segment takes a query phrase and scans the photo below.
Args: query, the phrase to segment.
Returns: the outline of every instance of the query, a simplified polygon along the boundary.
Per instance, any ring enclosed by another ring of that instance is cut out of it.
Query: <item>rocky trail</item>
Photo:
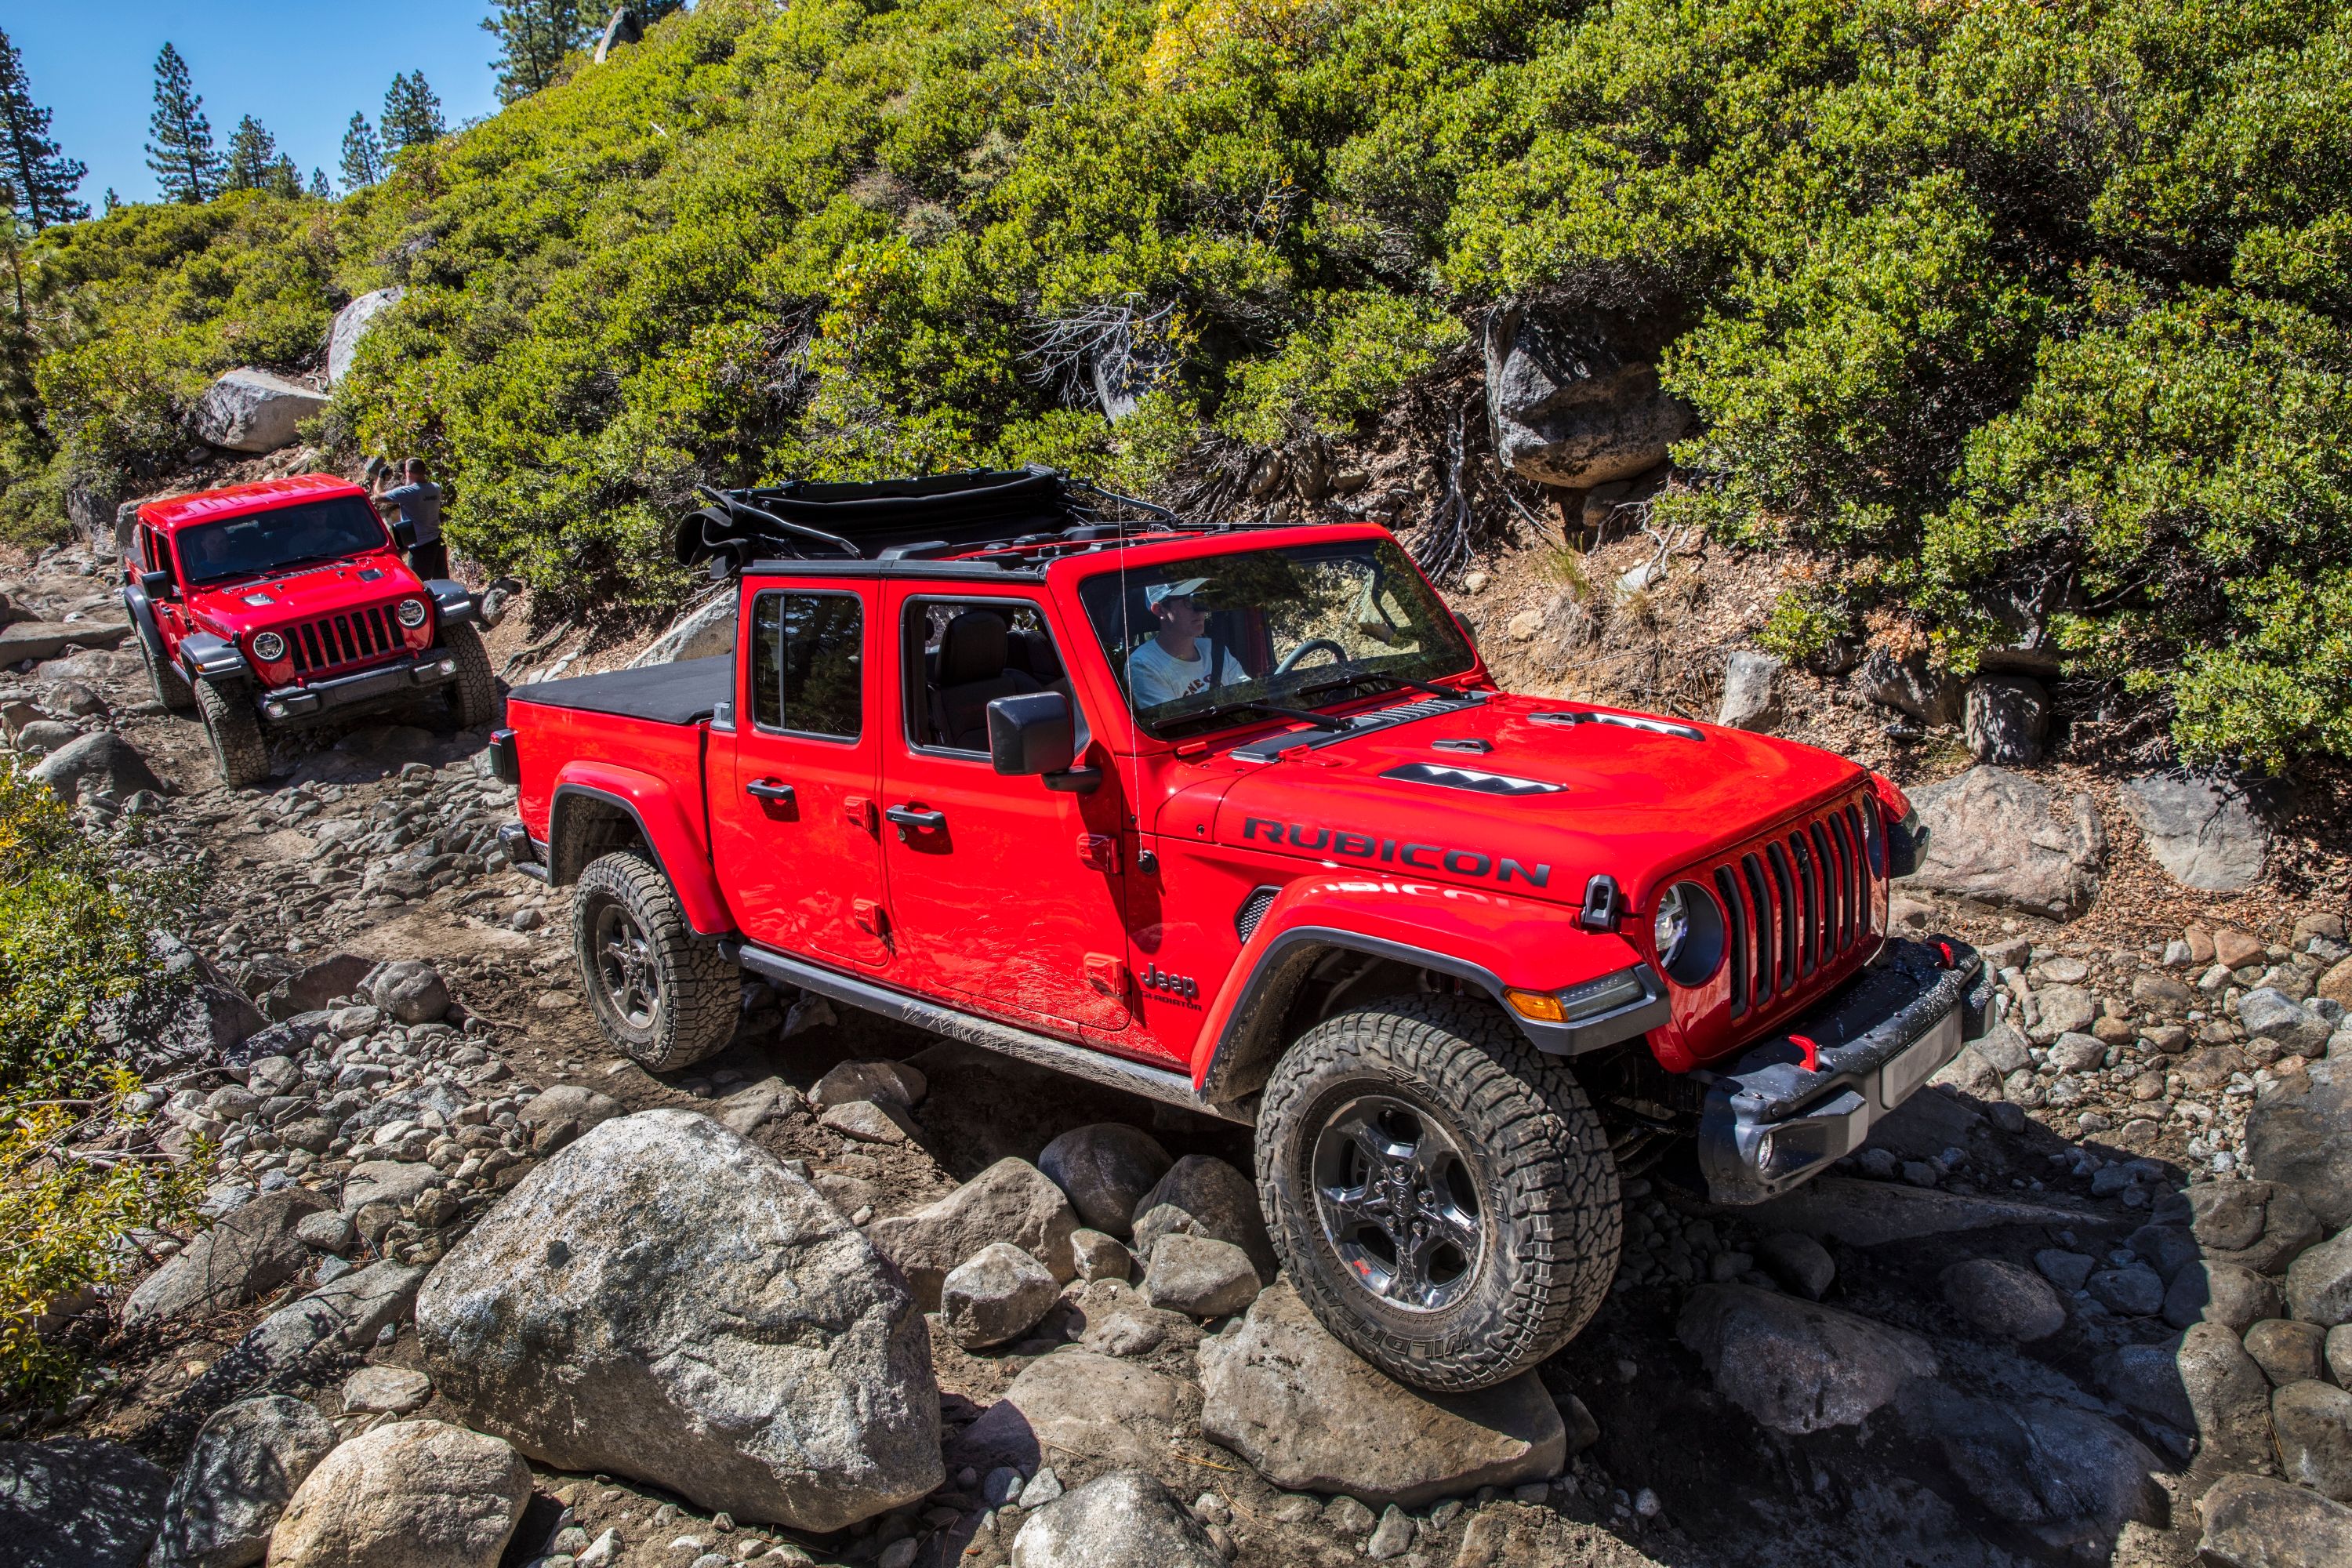
[[[1272,1266],[1244,1131],[748,982],[729,1049],[683,1073],[656,1077],[608,1051],[576,994],[565,901],[505,868],[492,835],[512,808],[471,733],[374,722],[306,737],[264,789],[216,788],[198,727],[154,705],[96,558],[71,548],[0,575],[17,624],[0,627],[0,721],[13,747],[128,856],[205,857],[215,873],[172,1026],[134,1042],[163,1154],[214,1158],[203,1231],[143,1238],[150,1261],[73,1324],[100,1370],[60,1417],[18,1410],[0,1447],[0,1554],[25,1564],[339,1564],[706,1568],[753,1563],[1287,1565],[2122,1564],[2316,1567],[2352,1557],[2352,981],[2339,864],[2210,896],[2165,881],[2163,812],[2118,812],[2115,782],[1982,763],[1916,789],[1934,851],[1897,918],[1976,940],[2002,973],[2002,1020],[1837,1173],[1761,1209],[1718,1209],[1656,1173],[1626,1179],[1624,1267],[1600,1318],[1540,1372],[1475,1396],[1428,1397],[1389,1382],[1326,1335]],[[530,651],[513,623],[492,639],[499,658]],[[1789,710],[1825,699],[1790,676]]]

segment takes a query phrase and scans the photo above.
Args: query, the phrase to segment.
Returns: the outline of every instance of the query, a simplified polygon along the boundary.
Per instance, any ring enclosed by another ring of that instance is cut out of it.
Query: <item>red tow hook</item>
[[[1945,941],[1938,941],[1936,945],[1939,953],[1939,967],[1948,970],[1955,968],[1956,959],[1951,944]]]
[[[1811,1037],[1803,1035],[1790,1034],[1789,1040],[1801,1050],[1801,1067],[1808,1072],[1819,1072],[1818,1058],[1819,1048],[1817,1043]]]

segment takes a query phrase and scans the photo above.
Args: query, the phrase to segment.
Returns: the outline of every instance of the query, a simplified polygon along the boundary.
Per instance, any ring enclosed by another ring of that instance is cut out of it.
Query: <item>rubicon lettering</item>
[[[1538,889],[1546,887],[1552,868],[1543,862],[1530,864],[1507,857],[1492,856],[1483,851],[1392,838],[1358,831],[1255,817],[1244,817],[1242,839],[1339,857],[1397,865],[1425,872],[1443,872],[1464,878],[1488,878],[1505,885],[1517,880]]]

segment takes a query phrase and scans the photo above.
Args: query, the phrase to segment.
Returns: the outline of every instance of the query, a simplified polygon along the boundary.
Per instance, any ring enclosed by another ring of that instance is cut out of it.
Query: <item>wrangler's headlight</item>
[[[1663,893],[1654,915],[1653,931],[1655,950],[1661,964],[1671,971],[1689,934],[1689,915],[1683,885],[1677,883]]]
[[[1654,919],[1653,932],[1662,971],[1676,984],[1689,988],[1703,984],[1716,973],[1727,949],[1725,918],[1717,900],[1702,883],[1683,880],[1672,885],[1662,893]]]
[[[277,662],[285,657],[287,646],[281,635],[265,630],[254,637],[251,647],[254,657],[264,662]]]
[[[400,602],[394,612],[399,624],[404,627],[413,629],[422,626],[426,619],[427,610],[424,601],[417,598],[408,598]]]

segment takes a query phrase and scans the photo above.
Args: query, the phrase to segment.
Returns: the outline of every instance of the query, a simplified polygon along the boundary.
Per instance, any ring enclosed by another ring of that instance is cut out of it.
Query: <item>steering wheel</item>
[[[1281,676],[1290,674],[1307,654],[1318,649],[1328,651],[1337,662],[1345,663],[1348,656],[1344,648],[1330,639],[1317,637],[1302,643],[1277,663],[1271,675]]]

